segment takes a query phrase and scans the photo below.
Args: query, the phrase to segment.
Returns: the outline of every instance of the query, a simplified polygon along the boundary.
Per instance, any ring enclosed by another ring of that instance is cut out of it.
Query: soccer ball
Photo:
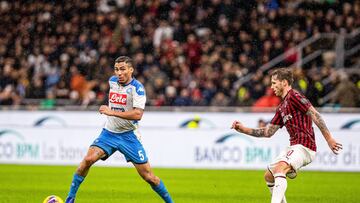
[[[51,195],[47,197],[46,197],[43,202],[44,203],[64,203],[62,199],[59,197],[55,195]]]

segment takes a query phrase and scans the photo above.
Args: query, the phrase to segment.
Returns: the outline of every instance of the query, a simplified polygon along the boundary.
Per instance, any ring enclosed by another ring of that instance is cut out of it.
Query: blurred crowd
[[[135,77],[144,84],[147,94],[147,105],[158,106],[254,106],[261,107],[276,106],[280,101],[269,88],[270,80],[267,72],[257,71],[260,66],[293,47],[308,38],[324,32],[339,32],[342,27],[348,34],[360,26],[360,0],[348,1],[250,0],[242,1],[220,0],[167,0],[146,1],[142,0],[52,1],[51,0],[15,1],[0,1],[0,105],[39,105],[43,108],[52,108],[57,105],[98,105],[107,103],[108,79],[113,73],[113,63],[115,58],[121,55],[127,55],[133,58],[136,70]],[[294,68],[295,82],[294,87],[305,94],[316,107],[332,103],[347,107],[359,106],[359,92],[360,84],[359,75],[340,73],[334,68],[334,60],[323,59],[307,66]],[[286,66],[297,62],[299,56],[294,49],[281,65]],[[252,78],[246,83],[240,85],[236,82],[247,74],[252,74]],[[323,98],[330,95],[329,99]]]

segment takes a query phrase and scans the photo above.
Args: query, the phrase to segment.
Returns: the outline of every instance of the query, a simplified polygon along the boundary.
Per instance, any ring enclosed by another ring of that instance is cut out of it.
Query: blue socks
[[[79,175],[75,173],[73,177],[73,178],[70,189],[68,196],[71,197],[75,197],[77,192],[80,185],[83,181],[85,177]]]
[[[162,199],[167,203],[173,203],[172,199],[171,199],[170,195],[167,190],[163,182],[160,179],[160,184],[156,186],[152,186],[152,189],[161,196]]]
[[[160,179],[160,184],[156,186],[152,186],[152,189],[161,196],[162,199],[167,203],[173,203],[173,202],[163,182]],[[72,197],[73,198],[75,197],[77,192],[80,185],[83,181],[85,177],[81,176],[77,174],[74,174],[70,189],[69,194],[68,192],[68,197]]]

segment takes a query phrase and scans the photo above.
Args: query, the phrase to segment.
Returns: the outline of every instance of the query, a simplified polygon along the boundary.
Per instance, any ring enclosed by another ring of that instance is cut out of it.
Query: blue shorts
[[[144,149],[142,145],[135,134],[134,131],[130,131],[122,133],[114,133],[107,130],[103,129],[101,133],[97,139],[93,142],[91,146],[96,146],[102,149],[106,153],[106,157],[102,158],[102,160],[105,160],[118,150],[120,152],[123,154],[128,162],[132,162],[138,164],[142,164],[147,162],[148,158]]]

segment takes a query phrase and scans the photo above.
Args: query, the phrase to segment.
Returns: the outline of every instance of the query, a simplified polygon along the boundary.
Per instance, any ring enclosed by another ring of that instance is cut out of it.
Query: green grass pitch
[[[253,202],[261,203],[270,202],[270,194],[263,180],[263,171],[235,170],[204,170],[182,169],[165,169],[155,168],[154,173],[163,179],[175,202],[180,203],[220,203]],[[55,194],[65,199],[76,166],[42,166],[20,165],[0,165],[0,202],[19,203],[41,203],[46,196]],[[115,202],[128,203],[158,203],[163,202],[140,177],[133,168],[99,167],[93,167],[77,194],[77,203],[111,203]],[[321,172],[301,171],[296,179],[288,181],[287,199],[289,203],[318,202],[329,203],[334,202],[360,203],[359,185],[360,181],[360,173],[350,172]]]

